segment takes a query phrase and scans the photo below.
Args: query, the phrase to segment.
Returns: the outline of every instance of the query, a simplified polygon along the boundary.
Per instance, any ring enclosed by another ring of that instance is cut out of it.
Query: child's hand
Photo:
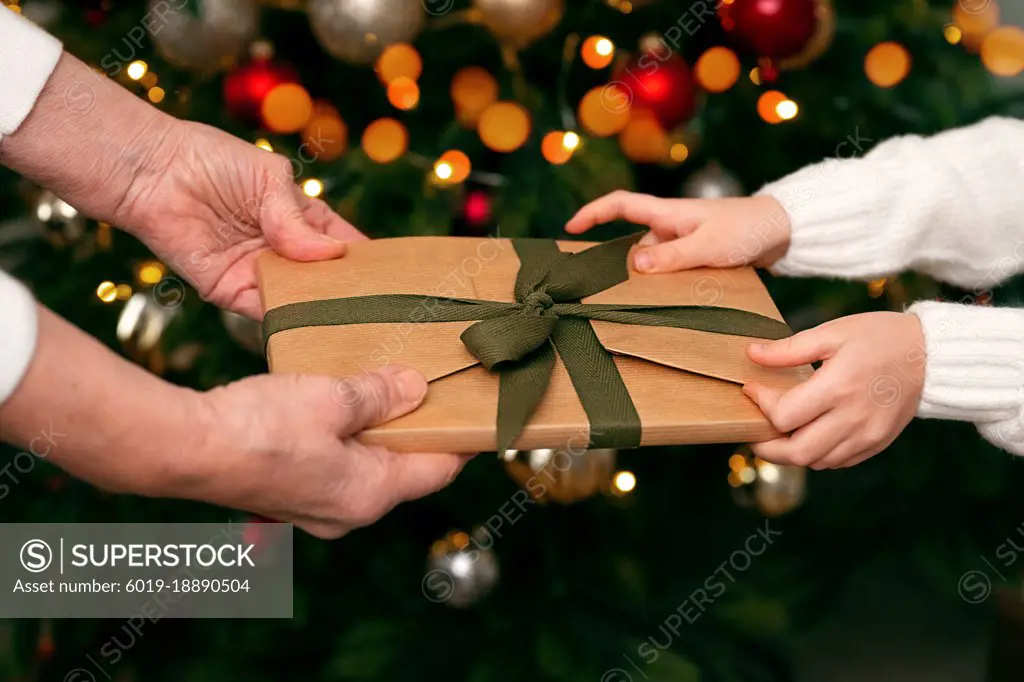
[[[875,312],[838,319],[779,341],[748,346],[748,355],[754,362],[769,367],[795,367],[823,359],[823,366],[806,382],[784,393],[756,384],[745,385],[743,390],[762,410],[776,429],[788,436],[752,445],[756,456],[775,463],[810,466],[815,469],[837,468],[855,465],[885,449],[914,417],[920,400],[925,374],[926,357],[923,332],[919,319],[911,313]]]
[[[779,202],[768,196],[708,200],[688,199],[666,199],[623,191],[616,191],[583,207],[566,225],[567,232],[576,234],[583,233],[595,225],[621,219],[650,227],[651,231],[639,244],[643,247],[634,252],[634,268],[641,272],[670,272],[704,266],[719,267],[735,267],[752,264],[758,267],[768,267],[784,255],[788,248],[790,237],[790,218]]]

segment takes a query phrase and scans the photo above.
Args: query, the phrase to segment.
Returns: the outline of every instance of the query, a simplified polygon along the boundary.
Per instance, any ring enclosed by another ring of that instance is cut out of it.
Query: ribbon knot
[[[533,309],[539,310],[541,314],[548,310],[554,305],[554,301],[550,295],[544,290],[536,290],[527,295],[523,303],[524,308],[528,310]]]
[[[641,442],[641,420],[610,352],[603,347],[591,325],[592,320],[635,325],[670,327],[777,340],[792,334],[784,322],[739,309],[685,305],[603,304],[584,303],[580,300],[628,280],[627,261],[629,250],[643,235],[635,234],[573,253],[562,253],[554,240],[520,239],[511,240],[521,263],[513,290],[516,303],[406,294],[388,294],[293,303],[266,311],[263,331],[267,342],[274,333],[301,327],[347,324],[476,321],[459,338],[487,370],[495,369],[500,376],[497,421],[498,451],[511,447],[543,399],[555,365],[556,355],[561,358],[590,423],[590,447],[637,447]]]

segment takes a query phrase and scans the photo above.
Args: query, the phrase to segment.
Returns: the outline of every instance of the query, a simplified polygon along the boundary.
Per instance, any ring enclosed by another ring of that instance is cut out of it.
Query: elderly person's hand
[[[34,108],[18,131],[0,146],[5,165],[41,182],[78,209],[132,233],[189,282],[205,300],[252,317],[261,316],[254,267],[259,253],[270,248],[293,260],[321,260],[343,256],[346,241],[366,238],[320,200],[306,197],[296,184],[294,173],[316,158],[317,148],[305,149],[296,163],[206,125],[175,119],[136,97],[65,53]]]

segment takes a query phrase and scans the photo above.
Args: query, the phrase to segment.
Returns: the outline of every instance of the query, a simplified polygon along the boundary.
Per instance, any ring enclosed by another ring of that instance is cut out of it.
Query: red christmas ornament
[[[818,0],[735,0],[731,3],[721,5],[719,11],[721,23],[725,29],[735,36],[737,41],[760,57],[772,60],[778,60],[793,56],[805,49],[815,35],[819,22],[817,8]]]
[[[273,88],[284,83],[300,83],[298,74],[291,66],[267,59],[256,59],[229,72],[225,77],[223,87],[223,95],[225,103],[231,115],[254,126],[261,122],[261,106],[264,99]]]
[[[644,50],[639,56],[618,70],[613,80],[630,96],[633,109],[650,110],[665,129],[669,130],[692,117],[696,108],[697,88],[691,71],[684,59],[665,45],[661,45],[660,49]]]

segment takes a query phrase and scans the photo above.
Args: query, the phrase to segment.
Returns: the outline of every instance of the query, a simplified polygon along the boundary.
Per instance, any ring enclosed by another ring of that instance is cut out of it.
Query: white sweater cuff
[[[1024,309],[979,307],[937,302],[918,302],[907,310],[921,319],[926,345],[926,362],[924,387],[917,413],[919,417],[962,420],[976,423],[982,435],[995,444],[1013,453],[1024,455]]]
[[[15,132],[32,109],[39,95],[54,69],[62,53],[62,46],[58,40],[15,12],[0,6],[0,139]]]
[[[0,270],[0,405],[4,402],[15,390],[26,373],[35,350],[37,334],[37,313],[33,297],[23,285]]]
[[[772,272],[781,276],[832,277],[868,279],[892,274],[902,269],[910,259],[907,249],[920,245],[904,243],[892,227],[892,215],[872,199],[886,196],[887,172],[865,173],[864,162],[859,159],[827,159],[765,186],[756,194],[773,196],[784,208],[791,218],[791,240],[786,255],[772,266]]]

